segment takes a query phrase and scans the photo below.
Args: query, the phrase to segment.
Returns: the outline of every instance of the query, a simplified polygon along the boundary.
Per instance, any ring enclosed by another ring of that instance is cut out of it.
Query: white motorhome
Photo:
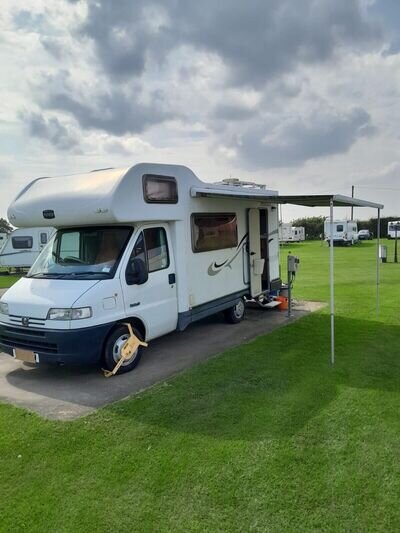
[[[358,231],[357,222],[349,220],[333,220],[333,239],[334,245],[352,245],[358,242]],[[326,219],[324,223],[324,237],[328,244],[330,244],[331,232],[331,226],[330,219]]]
[[[30,228],[16,229],[9,234],[0,252],[0,266],[10,269],[27,269],[31,267],[38,257],[40,253],[46,245],[54,232],[54,228],[44,227],[36,227]]]
[[[293,226],[289,223],[280,223],[279,226],[279,240],[283,243],[296,242],[305,241],[305,231],[304,227],[297,227]]]
[[[190,323],[223,310],[228,321],[235,323],[243,318],[246,298],[265,299],[279,291],[281,284],[279,270],[278,209],[274,202],[277,192],[266,190],[264,186],[228,181],[215,184],[201,182],[190,169],[182,166],[155,164],[139,164],[127,169],[108,169],[60,178],[40,178],[32,182],[17,197],[8,210],[9,219],[19,228],[46,223],[56,227],[57,231],[28,273],[5,293],[0,302],[0,349],[17,358],[44,363],[99,363],[111,370],[121,358],[129,336],[126,323],[132,324],[135,339],[149,341],[175,330],[183,331]],[[140,358],[143,347],[137,346],[131,357],[125,360],[119,371],[126,372],[135,367]]]
[[[397,238],[400,238],[400,221],[391,221],[388,223],[387,238],[390,239],[395,239],[397,235]]]

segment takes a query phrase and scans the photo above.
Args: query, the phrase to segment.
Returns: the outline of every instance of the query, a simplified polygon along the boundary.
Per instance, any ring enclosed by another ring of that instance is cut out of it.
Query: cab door
[[[146,329],[146,338],[151,339],[172,331],[176,329],[178,316],[175,264],[168,225],[160,224],[143,226],[137,234],[128,260],[121,273],[121,283],[123,289],[126,315],[138,317],[144,322]],[[148,278],[146,282],[140,285],[128,285],[126,278],[126,270],[129,260],[135,258],[142,259],[146,266],[148,273]]]

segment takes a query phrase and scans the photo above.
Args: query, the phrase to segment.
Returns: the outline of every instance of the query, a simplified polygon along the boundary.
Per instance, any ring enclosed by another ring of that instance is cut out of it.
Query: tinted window
[[[194,252],[202,252],[228,248],[234,247],[238,245],[237,228],[237,218],[235,213],[228,213],[215,214],[208,213],[206,214],[192,214],[192,247]]]
[[[42,245],[47,244],[48,238],[47,233],[41,233],[40,236],[40,242]]]
[[[17,237],[12,237],[12,245],[14,249],[31,249],[33,246],[33,238],[30,236],[15,236]]]
[[[169,266],[169,257],[166,233],[164,228],[149,228],[142,231],[137,240],[131,255],[131,259],[135,257],[142,259],[146,264],[149,273],[164,269]]]
[[[337,225],[336,227],[336,231],[339,232],[343,232],[343,225]]]
[[[144,198],[147,203],[177,203],[178,199],[177,184],[175,178],[166,176],[148,175],[143,175],[143,182]]]

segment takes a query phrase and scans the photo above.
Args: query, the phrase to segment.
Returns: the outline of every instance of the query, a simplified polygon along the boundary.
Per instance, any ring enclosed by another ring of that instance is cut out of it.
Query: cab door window
[[[131,255],[131,259],[136,258],[142,259],[146,265],[149,273],[164,269],[169,267],[169,253],[166,232],[164,228],[160,227],[158,228],[148,228],[142,231],[138,237]]]

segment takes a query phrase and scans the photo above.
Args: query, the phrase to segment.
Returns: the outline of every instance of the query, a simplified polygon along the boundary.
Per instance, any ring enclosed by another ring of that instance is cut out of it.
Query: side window
[[[17,237],[12,237],[12,245],[13,249],[31,249],[33,246],[33,238],[30,236],[15,236]]]
[[[336,227],[336,231],[339,232],[343,232],[343,225],[337,225]]]
[[[146,252],[143,232],[141,232],[138,238],[134,247],[131,255],[131,259],[135,258],[139,258],[140,259],[146,263],[147,262],[146,257]]]
[[[48,238],[47,233],[40,233],[40,243],[43,245],[47,244]]]
[[[149,273],[169,267],[169,258],[166,234],[164,228],[150,228],[145,230],[144,230],[148,267]]]
[[[237,228],[237,218],[235,213],[206,213],[204,214],[193,214],[191,218],[192,228],[192,248],[195,253],[235,247],[238,243]]]
[[[149,273],[168,268],[169,264],[169,255],[166,232],[164,228],[148,228],[141,232],[137,240],[131,255],[131,258],[140,258],[145,262]]]
[[[177,183],[174,177],[167,176],[149,175],[147,174],[143,176],[143,188],[144,198],[147,203],[161,203],[174,204],[178,202],[178,198]]]

